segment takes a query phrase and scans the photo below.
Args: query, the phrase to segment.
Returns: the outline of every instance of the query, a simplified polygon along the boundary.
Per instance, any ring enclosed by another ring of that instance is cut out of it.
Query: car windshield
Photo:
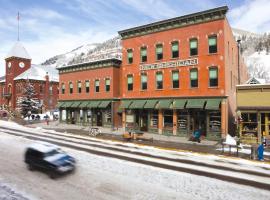
[[[60,152],[61,151],[54,149],[56,150],[53,150],[49,152],[46,153],[45,156],[46,157],[52,156],[56,154],[59,154]]]

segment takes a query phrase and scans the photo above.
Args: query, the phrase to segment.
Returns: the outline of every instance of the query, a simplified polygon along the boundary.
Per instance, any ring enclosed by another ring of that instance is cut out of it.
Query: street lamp
[[[240,74],[240,48],[241,42],[240,44],[241,40],[239,39],[237,40],[238,54],[238,85],[242,84],[241,83]]]

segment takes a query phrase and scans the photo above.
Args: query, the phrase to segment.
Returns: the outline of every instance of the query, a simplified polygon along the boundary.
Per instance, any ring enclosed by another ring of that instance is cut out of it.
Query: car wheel
[[[28,170],[33,171],[34,170],[34,166],[30,164],[28,164],[27,168],[28,166]]]
[[[49,176],[51,179],[55,179],[57,176],[58,175],[54,172],[50,172],[49,175]]]

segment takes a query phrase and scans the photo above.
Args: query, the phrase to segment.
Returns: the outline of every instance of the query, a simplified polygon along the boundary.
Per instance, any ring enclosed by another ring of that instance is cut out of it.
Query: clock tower
[[[6,63],[5,62],[6,68],[6,73],[5,77],[6,79],[5,90],[6,104],[12,108],[14,109],[16,106],[16,96],[14,80],[17,76],[21,74],[27,70],[31,67],[31,58],[28,53],[24,47],[21,43],[21,42],[17,41],[13,47],[7,55],[5,59]]]

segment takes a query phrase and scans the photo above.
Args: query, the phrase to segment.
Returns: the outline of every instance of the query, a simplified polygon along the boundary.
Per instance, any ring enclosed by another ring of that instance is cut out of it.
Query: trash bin
[[[255,160],[257,159],[257,145],[253,144],[255,145],[251,145],[251,150],[250,159]]]

